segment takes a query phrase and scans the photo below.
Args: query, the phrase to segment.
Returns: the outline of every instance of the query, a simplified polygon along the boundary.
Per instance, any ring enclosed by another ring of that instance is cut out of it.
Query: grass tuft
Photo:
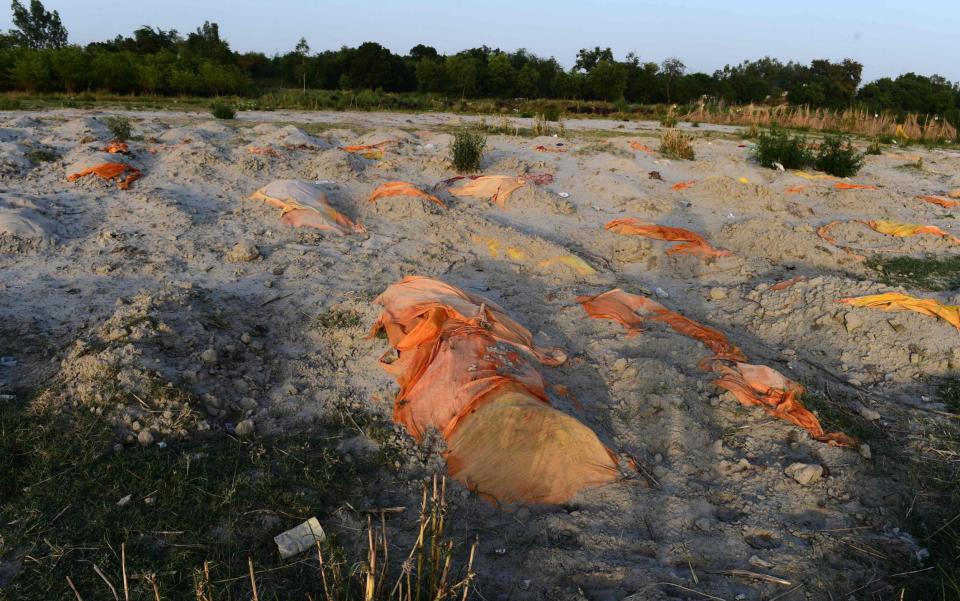
[[[670,129],[661,135],[660,142],[660,153],[667,158],[687,160],[695,160],[695,154],[691,143],[692,139],[691,136],[681,133],[678,129]]]
[[[878,272],[880,276],[880,281],[888,285],[897,285],[931,291],[939,291],[960,289],[960,256],[954,256],[942,258],[930,255],[920,258],[905,256],[886,257],[881,255],[876,255],[867,259],[866,266]]]
[[[451,146],[451,159],[458,173],[473,173],[479,171],[487,139],[483,134],[470,131],[465,128],[455,133],[453,142]]]

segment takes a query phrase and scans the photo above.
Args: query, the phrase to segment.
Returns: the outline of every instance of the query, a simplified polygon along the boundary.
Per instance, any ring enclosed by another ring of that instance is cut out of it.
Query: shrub
[[[551,105],[544,108],[543,113],[543,117],[548,121],[553,121],[555,122],[560,120],[561,114],[559,107]]]
[[[451,159],[457,171],[462,173],[467,172],[474,172],[479,170],[486,142],[486,136],[464,129],[455,134],[454,140],[451,149]]]
[[[0,98],[0,110],[18,110],[21,108],[21,104],[18,99],[4,98]]]
[[[827,135],[819,146],[814,165],[816,169],[838,177],[849,177],[855,175],[864,164],[864,156],[858,153],[848,137],[842,136],[833,136]]]
[[[114,115],[107,117],[104,121],[106,126],[111,133],[113,140],[121,142],[128,140],[131,135],[131,123],[128,118],[121,116]]]
[[[677,126],[678,121],[675,115],[670,113],[660,118],[660,126],[667,128],[673,128]]]
[[[879,140],[873,140],[865,151],[865,155],[881,155],[882,153],[881,145]]]
[[[813,160],[812,153],[808,150],[806,138],[802,135],[792,136],[781,129],[773,129],[759,135],[756,147],[755,156],[762,166],[773,169],[775,163],[780,163],[785,169],[798,169],[803,168],[811,164]]]
[[[211,111],[214,117],[218,119],[234,119],[236,112],[232,106],[218,103],[211,106]]]
[[[675,159],[694,160],[695,154],[691,144],[691,137],[675,129],[671,129],[661,135],[660,144],[660,153],[666,157]]]
[[[743,137],[747,139],[754,139],[758,138],[760,132],[758,126],[755,124],[751,124],[748,128],[742,131]]]
[[[37,148],[31,150],[26,153],[27,158],[33,163],[50,162],[57,160],[59,156],[56,152],[49,148]]]

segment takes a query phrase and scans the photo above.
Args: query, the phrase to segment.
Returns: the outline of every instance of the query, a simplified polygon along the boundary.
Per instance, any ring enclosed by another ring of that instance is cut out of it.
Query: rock
[[[252,340],[252,336],[248,333],[244,332],[240,337],[241,342],[246,345],[249,345]]]
[[[247,242],[239,242],[234,246],[232,250],[227,253],[225,257],[225,261],[232,263],[239,263],[252,261],[260,257],[260,251],[253,243]]]
[[[218,356],[216,350],[212,348],[208,348],[201,353],[201,360],[208,365],[212,365],[216,364],[218,360]]]
[[[785,469],[785,474],[789,476],[802,485],[809,485],[821,480],[823,473],[823,467],[819,465],[799,463],[793,463]]]
[[[859,411],[861,416],[869,421],[875,421],[880,419],[881,417],[880,413],[864,406],[861,406]]]
[[[244,397],[240,399],[239,404],[242,409],[246,411],[252,411],[258,409],[258,404],[256,400],[250,397]]]
[[[865,443],[860,445],[859,450],[860,455],[865,459],[869,459],[873,456],[869,445]]]
[[[947,195],[951,198],[958,199],[960,199],[960,188],[957,188],[950,191],[949,191]]]
[[[255,431],[255,426],[253,420],[249,419],[246,419],[241,421],[236,425],[235,430],[236,435],[242,437],[247,436],[251,434]]]
[[[852,332],[860,328],[863,324],[862,320],[860,316],[853,312],[849,312],[844,315],[844,323],[847,331]]]
[[[141,430],[137,436],[137,440],[139,444],[145,447],[149,446],[153,443],[154,439],[153,435],[147,430]]]
[[[712,300],[720,300],[727,299],[728,295],[727,291],[723,288],[719,287],[712,287],[709,293]]]
[[[122,507],[126,505],[130,502],[132,498],[132,494],[128,494],[123,497],[117,501],[116,506],[121,507]]]
[[[708,518],[703,517],[695,520],[694,524],[697,529],[706,532],[710,532],[712,524]]]

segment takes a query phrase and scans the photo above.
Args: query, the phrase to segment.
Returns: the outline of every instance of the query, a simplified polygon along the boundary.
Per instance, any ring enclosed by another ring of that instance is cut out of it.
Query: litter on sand
[[[315,549],[318,542],[323,542],[326,537],[322,527],[316,517],[312,517],[306,521],[274,537],[274,541],[277,546],[281,559],[288,559],[305,551]]]
[[[276,157],[280,157],[281,155],[279,152],[269,147],[263,147],[251,146],[247,148],[247,152],[251,154],[263,155],[267,156]]]
[[[799,398],[804,392],[804,387],[766,366],[748,364],[742,350],[731,344],[723,333],[674,312],[645,296],[631,294],[619,289],[614,289],[595,296],[581,296],[576,299],[590,317],[613,320],[623,325],[630,336],[642,332],[642,324],[646,320],[663,322],[679,333],[699,341],[713,352],[713,356],[705,358],[699,364],[702,369],[720,374],[713,384],[730,391],[743,405],[760,407],[770,415],[801,426],[814,438],[820,441],[845,446],[853,446],[855,441],[843,433],[825,433],[817,418],[805,408]]]
[[[787,187],[784,191],[788,194],[794,194],[802,192],[810,186],[808,185],[801,184],[799,185],[795,185]]]
[[[855,184],[843,182],[836,182],[834,188],[842,190],[880,190],[880,188],[876,186],[859,184]]]
[[[567,148],[557,147],[548,147],[544,145],[539,145],[534,149],[539,152],[554,153],[563,153],[567,152]]]
[[[923,234],[935,235],[949,240],[956,244],[960,244],[960,239],[944,231],[939,227],[930,225],[908,224],[884,220],[873,220],[869,221],[860,221],[879,233],[896,237],[908,237]]]
[[[76,173],[68,175],[67,179],[71,182],[83,177],[90,175],[95,175],[104,179],[111,180],[115,180],[119,189],[125,190],[129,188],[132,182],[140,178],[142,174],[140,170],[124,163],[112,163],[108,162],[99,164]],[[126,177],[120,177],[126,174]]]
[[[901,293],[885,293],[858,297],[851,297],[840,299],[840,302],[857,307],[877,309],[887,311],[909,310],[929,316],[942,318],[960,331],[960,306],[945,305],[934,299],[922,299]]]
[[[631,149],[640,151],[649,154],[655,154],[655,151],[647,146],[639,142],[633,141],[630,144]]]
[[[400,387],[394,406],[394,419],[419,441],[429,429],[438,430],[448,443],[445,458],[451,475],[489,500],[504,503],[560,503],[568,500],[581,490],[613,482],[620,476],[616,458],[589,427],[550,406],[542,378],[524,354],[529,353],[547,365],[558,365],[567,359],[561,350],[535,347],[531,333],[493,302],[432,278],[411,275],[387,288],[375,301],[384,308],[371,334],[384,330],[394,352],[381,359],[381,366],[396,379]]]
[[[506,203],[512,193],[523,186],[525,182],[523,178],[514,176],[475,176],[467,179],[462,183],[448,191],[453,195],[459,197],[470,197],[486,199],[501,207],[506,207]]]
[[[632,234],[662,240],[683,242],[668,249],[666,254],[689,254],[704,257],[720,257],[732,255],[730,251],[716,248],[709,244],[702,235],[685,229],[660,225],[641,221],[635,218],[621,218],[607,223],[604,228],[618,234]]]
[[[417,197],[433,203],[445,209],[449,207],[442,200],[435,196],[422,191],[409,182],[399,181],[391,181],[383,184],[377,187],[370,195],[367,200],[372,203],[381,198],[398,196]]]
[[[837,179],[836,177],[825,174],[811,174],[804,171],[795,171],[793,175],[809,180],[828,180],[832,181]]]
[[[366,229],[338,211],[329,203],[324,192],[318,185],[301,180],[276,180],[259,189],[250,196],[251,200],[260,201],[281,209],[281,222],[296,227],[309,227],[345,235],[357,233],[365,233]]]
[[[112,142],[107,145],[103,150],[104,152],[112,154],[126,154],[130,151],[127,143],[123,142]]]
[[[690,187],[695,184],[696,180],[690,180],[688,181],[680,182],[676,183],[671,186],[672,190],[679,191]]]

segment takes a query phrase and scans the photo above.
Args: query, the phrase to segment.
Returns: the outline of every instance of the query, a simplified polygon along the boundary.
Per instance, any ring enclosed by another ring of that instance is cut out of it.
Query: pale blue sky
[[[685,0],[681,1],[609,0],[600,2],[500,0],[469,1],[405,0],[378,1],[358,0],[343,2],[296,0],[153,0],[46,0],[47,9],[58,9],[73,42],[82,44],[128,34],[143,23],[188,32],[207,19],[217,22],[233,49],[262,51],[268,54],[290,50],[303,35],[314,51],[376,40],[398,53],[406,53],[414,44],[425,43],[447,53],[482,44],[507,50],[524,47],[539,55],[554,56],[565,66],[571,66],[579,47],[611,46],[619,59],[633,49],[645,60],[658,61],[668,56],[679,56],[691,70],[711,72],[716,68],[765,55],[807,63],[814,58],[853,58],[865,64],[864,81],[911,71],[928,75],[936,72],[955,82],[960,79],[960,0],[913,1],[781,0]],[[0,29],[10,27],[9,14],[4,11]]]

